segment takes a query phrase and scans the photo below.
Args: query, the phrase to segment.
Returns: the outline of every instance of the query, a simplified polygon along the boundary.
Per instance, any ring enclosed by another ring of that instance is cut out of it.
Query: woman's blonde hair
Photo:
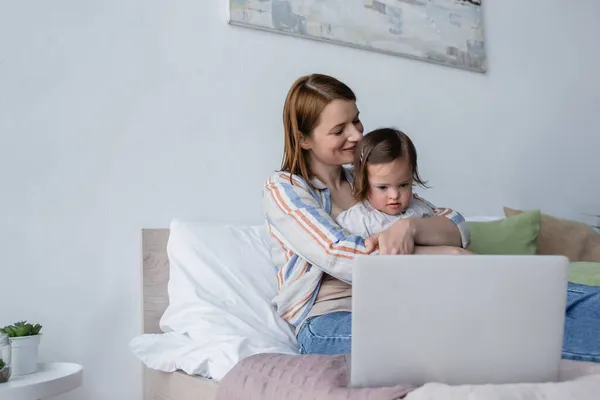
[[[412,174],[413,181],[425,188],[427,187],[426,183],[421,177],[418,170],[417,155],[416,149],[411,139],[402,131],[390,128],[382,128],[373,131],[364,136],[357,146],[355,151],[353,195],[357,201],[361,201],[366,200],[369,186],[368,173],[368,165],[375,165],[393,162],[397,159],[407,157]]]
[[[330,76],[319,74],[314,74],[298,78],[288,92],[283,109],[283,118],[285,138],[284,151],[281,170],[296,175],[300,175],[312,187],[310,180],[312,176],[307,159],[307,151],[301,148],[302,139],[311,135],[318,123],[323,109],[334,100],[341,100],[356,101],[356,96],[350,88],[340,81]]]

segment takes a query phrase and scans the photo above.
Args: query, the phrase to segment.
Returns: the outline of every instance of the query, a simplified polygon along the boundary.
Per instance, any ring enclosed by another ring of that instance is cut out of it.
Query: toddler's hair
[[[361,201],[366,200],[369,184],[367,166],[389,163],[394,161],[399,158],[408,157],[409,164],[411,169],[413,182],[415,182],[423,187],[427,187],[426,183],[420,176],[418,170],[416,149],[411,139],[402,131],[391,128],[381,128],[368,133],[363,138],[359,143],[355,151],[354,172],[355,175],[354,182],[353,194],[356,200]]]

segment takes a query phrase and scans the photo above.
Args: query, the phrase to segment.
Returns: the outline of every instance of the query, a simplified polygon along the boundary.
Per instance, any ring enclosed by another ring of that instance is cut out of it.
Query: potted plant
[[[30,374],[36,372],[37,368],[38,352],[41,334],[40,333],[42,326],[38,324],[33,325],[25,321],[21,321],[5,327],[1,330],[8,335],[12,349],[12,363],[11,370],[13,376],[17,376]]]

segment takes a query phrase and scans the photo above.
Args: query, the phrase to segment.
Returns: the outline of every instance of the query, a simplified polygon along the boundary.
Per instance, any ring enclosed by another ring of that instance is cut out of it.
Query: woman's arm
[[[264,193],[264,204],[267,222],[272,236],[312,265],[337,278],[348,283],[352,282],[352,267],[355,254],[369,254],[374,247],[367,248],[362,237],[354,235],[348,235],[331,217],[322,207],[307,184],[296,178],[292,184],[287,173],[276,173],[266,183]]]
[[[414,218],[398,220],[386,230],[368,239],[367,243],[379,248],[381,254],[414,254],[414,245],[435,246],[453,246],[466,248],[470,240],[469,227],[461,214],[450,209],[436,207],[425,200],[415,195],[413,200],[417,207],[424,207],[424,218]]]
[[[414,240],[416,245],[431,246],[447,246],[462,247],[461,233],[456,224],[451,220],[442,216],[436,216],[428,218],[419,218],[406,220],[412,227],[414,234]]]
[[[420,207],[427,210],[427,214],[431,217],[412,220],[415,224],[415,243],[421,245],[445,245],[466,248],[470,242],[470,232],[469,227],[465,219],[459,212],[446,208],[437,207],[414,193],[411,205],[415,204]]]
[[[414,254],[421,255],[469,255],[473,254],[473,253],[465,249],[459,247],[447,246],[415,246]]]

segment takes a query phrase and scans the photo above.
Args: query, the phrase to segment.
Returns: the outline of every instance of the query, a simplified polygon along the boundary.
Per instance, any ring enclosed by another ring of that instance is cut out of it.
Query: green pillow
[[[586,285],[591,286],[600,286],[600,263],[590,262],[572,262],[570,264],[569,281],[574,283]]]
[[[477,254],[496,255],[532,255],[536,254],[537,248],[537,238],[540,230],[541,218],[541,214],[539,210],[525,212],[496,221],[477,222],[473,221],[468,222],[471,232],[471,242],[467,249]]]

